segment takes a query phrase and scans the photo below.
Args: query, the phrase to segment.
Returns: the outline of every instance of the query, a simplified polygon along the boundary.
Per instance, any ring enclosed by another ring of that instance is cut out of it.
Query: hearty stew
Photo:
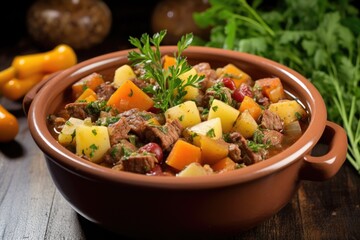
[[[232,63],[214,69],[208,62],[200,62],[191,67],[182,53],[191,42],[192,35],[188,34],[179,41],[177,54],[161,56],[158,47],[166,32],[162,31],[151,38],[145,34],[139,39],[130,37],[130,42],[140,50],[129,52],[129,65],[119,66],[110,80],[95,72],[81,79],[70,87],[71,96],[57,112],[48,116],[49,127],[59,143],[77,155],[92,162],[120,171],[127,171],[142,174],[168,176],[191,176],[206,175],[230,171],[263,161],[287,148],[301,136],[308,123],[308,114],[299,101],[288,96],[279,78],[274,77],[254,79]],[[151,42],[156,48],[149,48]]]

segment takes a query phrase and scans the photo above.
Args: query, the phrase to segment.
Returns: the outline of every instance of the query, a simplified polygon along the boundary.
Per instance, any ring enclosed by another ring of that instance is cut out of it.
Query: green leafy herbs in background
[[[348,0],[309,0],[295,1],[291,0],[277,1],[273,4],[262,0],[255,0],[250,4],[245,0],[209,0],[211,6],[206,11],[194,14],[194,19],[199,27],[211,27],[210,40],[203,42],[197,41],[196,44],[228,49],[257,54],[281,63],[297,71],[308,78],[317,88],[323,96],[328,109],[328,119],[342,125],[347,132],[349,143],[347,158],[354,168],[360,173],[360,39],[360,21],[358,9]]]

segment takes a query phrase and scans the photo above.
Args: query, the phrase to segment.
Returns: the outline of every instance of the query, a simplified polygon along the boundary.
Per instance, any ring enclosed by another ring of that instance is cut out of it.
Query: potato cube
[[[213,139],[218,139],[222,138],[222,129],[221,122],[220,118],[215,118],[200,123],[191,127],[186,130],[188,135],[189,134],[193,137],[193,141],[196,142],[197,140],[196,135],[208,136],[209,137]]]
[[[184,128],[186,128],[197,124],[201,122],[200,114],[195,102],[191,101],[187,101],[185,102],[168,109],[165,113],[165,116],[167,120],[172,119],[170,120],[178,119],[183,127]]]
[[[84,121],[80,119],[72,117],[65,122],[65,123],[59,135],[58,134],[58,139],[59,143],[63,145],[63,146],[67,146],[75,143],[75,131],[77,127],[84,124]]]
[[[187,92],[185,96],[184,95],[184,100],[195,100],[199,94],[199,88],[191,86],[188,86],[184,88]],[[192,69],[180,75],[179,77],[183,82],[187,81],[190,76],[194,76],[197,75],[197,71],[193,68]]]
[[[210,175],[212,172],[206,169],[200,164],[196,162],[193,162],[187,166],[180,172],[175,176],[182,177],[188,177],[201,176]]]
[[[211,106],[209,111],[208,120],[215,118],[220,118],[223,132],[227,133],[228,132],[232,129],[234,123],[238,117],[240,113],[240,111],[225,103],[219,100],[215,99],[214,99]]]
[[[292,122],[296,121],[300,118],[302,118],[306,116],[306,112],[304,108],[295,100],[283,100],[276,103],[273,103],[269,105],[269,110],[279,115],[280,118],[284,121],[284,125],[286,125]]]
[[[258,126],[257,122],[254,119],[251,115],[248,110],[244,110],[246,111],[242,112],[236,121],[234,126],[233,129],[233,130],[241,133],[241,134],[244,138],[248,138],[252,137],[255,131],[257,130]]]
[[[128,80],[131,80],[135,78],[136,76],[133,70],[130,66],[125,64],[116,69],[115,72],[113,83],[116,88],[119,88],[122,84]]]
[[[99,164],[102,160],[103,155],[107,152],[110,147],[110,143],[108,131],[107,127],[103,126],[91,126],[81,125],[76,128],[76,154],[80,156],[85,156],[91,161]]]
[[[210,164],[210,165],[214,164],[227,156],[229,151],[228,150],[228,144],[224,141],[221,139],[217,139],[217,140],[209,138],[209,137],[200,135],[198,141],[194,142],[194,144],[201,148],[201,163],[204,164]]]

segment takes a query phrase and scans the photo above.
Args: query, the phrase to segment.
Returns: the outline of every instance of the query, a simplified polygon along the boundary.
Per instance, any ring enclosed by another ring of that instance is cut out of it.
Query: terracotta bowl
[[[112,77],[116,68],[128,62],[127,57],[128,51],[120,51],[100,56],[80,63],[51,77],[48,81],[36,87],[24,98],[24,108],[28,115],[28,121],[31,134],[39,148],[43,151],[50,174],[57,188],[75,211],[87,219],[123,235],[135,237],[156,237],[219,236],[235,234],[253,227],[267,219],[283,208],[292,198],[302,180],[323,181],[335,175],[346,159],[347,139],[345,131],[339,126],[327,120],[326,107],[320,94],[310,82],[298,73],[280,64],[261,57],[232,51],[202,47],[190,47],[185,53],[190,63],[209,62],[213,68],[224,66],[228,63],[233,63],[248,73],[255,79],[265,77],[276,76],[281,79],[287,92],[297,97],[305,106],[311,117],[309,126],[301,138],[290,147],[276,156],[248,167],[222,174],[200,177],[179,178],[175,177],[148,176],[132,173],[115,171],[92,163],[78,157],[60,145],[53,137],[47,127],[46,122],[48,114],[54,113],[66,96],[66,89],[79,79],[93,72],[101,73],[106,77]],[[177,48],[172,46],[161,47],[162,54],[172,54]],[[318,151],[320,145],[326,151]]]

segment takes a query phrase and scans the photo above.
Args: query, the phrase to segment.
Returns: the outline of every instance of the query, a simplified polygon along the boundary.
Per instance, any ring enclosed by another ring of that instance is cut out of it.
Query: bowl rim
[[[211,55],[228,59],[236,59],[251,62],[249,59],[255,60],[257,65],[273,68],[275,72],[281,73],[291,78],[300,86],[305,90],[308,97],[305,104],[310,108],[311,116],[308,127],[301,137],[291,146],[278,154],[264,161],[239,169],[220,174],[216,174],[208,176],[194,177],[186,177],[182,178],[178,177],[150,176],[120,171],[113,170],[88,161],[77,156],[69,151],[58,143],[52,136],[49,131],[41,131],[41,126],[46,126],[46,106],[50,105],[51,95],[49,95],[56,86],[58,82],[65,78],[79,74],[89,69],[93,72],[97,68],[109,63],[111,63],[126,59],[128,52],[135,49],[128,49],[104,54],[81,62],[53,76],[40,90],[34,98],[30,106],[28,114],[28,121],[30,132],[37,145],[50,160],[62,167],[76,174],[93,180],[114,182],[145,187],[180,189],[200,189],[221,187],[255,180],[271,174],[292,164],[297,161],[301,161],[304,155],[308,154],[320,138],[325,128],[327,116],[325,104],[321,95],[312,83],[299,73],[279,63],[257,55],[229,50],[202,46],[191,46],[183,53],[188,57],[195,56],[201,54]],[[173,52],[177,51],[177,46],[160,46],[161,52]],[[39,103],[45,102],[45,107]],[[317,124],[316,129],[314,125],[315,121]]]

